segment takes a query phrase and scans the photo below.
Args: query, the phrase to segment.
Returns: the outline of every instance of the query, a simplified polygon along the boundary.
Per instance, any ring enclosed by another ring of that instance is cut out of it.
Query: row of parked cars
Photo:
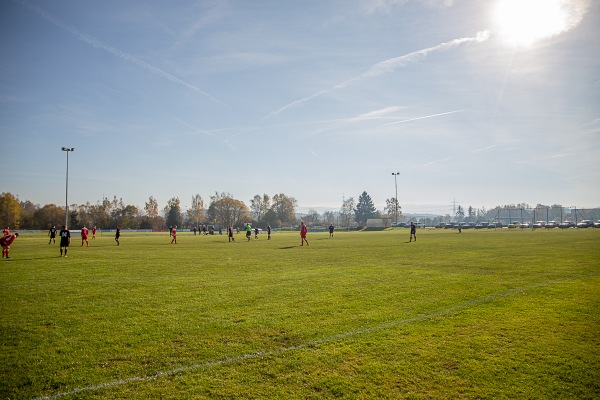
[[[506,226],[500,222],[482,222],[478,223],[468,222],[460,222],[442,223],[435,225],[435,228],[444,229],[484,229],[505,228],[513,229],[517,228],[522,229],[530,228],[534,229],[547,228],[545,229],[560,228],[600,228],[600,220],[595,222],[591,220],[582,220],[576,224],[570,221],[556,222],[558,221],[537,221],[533,224],[526,222],[512,222]],[[392,226],[399,227],[409,227],[411,223],[392,223]],[[425,226],[421,223],[417,223],[417,228],[422,228]]]
[[[560,228],[564,229],[567,228],[600,228],[600,219],[596,222],[589,220],[583,220],[577,223],[577,224],[571,221],[565,221],[561,222],[553,221],[538,221],[532,224],[525,222],[524,223],[518,222],[512,222],[506,226],[510,229],[521,228],[530,228],[534,229],[547,228],[545,229]]]

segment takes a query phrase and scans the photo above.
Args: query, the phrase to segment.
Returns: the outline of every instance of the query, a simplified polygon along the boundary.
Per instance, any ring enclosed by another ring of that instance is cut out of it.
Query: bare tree
[[[200,195],[197,194],[192,197],[191,208],[187,212],[189,220],[193,222],[198,226],[200,221],[204,219],[205,213],[204,201]]]
[[[159,214],[159,208],[158,204],[156,200],[153,196],[150,196],[149,201],[145,203],[145,205],[144,209],[146,213],[149,218],[154,218],[158,216]]]
[[[319,225],[320,223],[320,216],[317,210],[313,209],[308,210],[308,214],[303,217],[305,223],[309,225]]]
[[[395,198],[389,198],[391,199],[386,199],[386,206],[384,209],[385,213],[393,220],[391,221],[397,222],[402,219],[402,214],[401,207],[398,202],[399,201]]]
[[[350,227],[351,223],[354,213],[354,197],[349,198],[344,200],[342,206],[340,210],[340,214],[341,224],[346,227]]]
[[[254,219],[258,222],[262,220],[267,212],[270,208],[271,199],[267,194],[263,194],[263,196],[257,195],[250,201],[250,210]]]
[[[325,223],[329,224],[333,224],[335,220],[336,217],[334,212],[330,211],[325,211],[322,215],[322,221]]]

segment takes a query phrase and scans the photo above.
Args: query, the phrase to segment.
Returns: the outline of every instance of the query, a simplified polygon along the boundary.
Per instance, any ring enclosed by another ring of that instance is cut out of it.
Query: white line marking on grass
[[[148,381],[167,376],[171,376],[199,369],[228,364],[251,359],[256,359],[280,354],[352,337],[382,330],[392,327],[432,318],[474,305],[492,300],[509,295],[516,292],[522,292],[536,288],[558,283],[562,283],[586,277],[598,275],[600,271],[596,271],[588,274],[573,276],[567,279],[551,282],[540,283],[525,287],[509,289],[508,290],[465,302],[448,308],[410,318],[388,322],[384,324],[363,329],[339,334],[293,346],[283,348],[276,350],[246,354],[238,356],[191,365],[140,377],[135,377],[103,383],[75,389],[49,396],[43,396],[35,398],[34,400],[44,400],[55,399],[67,396],[76,395],[80,393],[121,386],[132,383]]]

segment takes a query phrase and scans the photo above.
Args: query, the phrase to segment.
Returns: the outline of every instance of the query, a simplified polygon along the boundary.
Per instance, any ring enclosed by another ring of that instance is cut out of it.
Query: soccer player
[[[117,225],[116,227],[115,240],[118,246],[120,245],[119,238],[120,240],[120,229]]]
[[[10,246],[19,235],[19,233],[14,233],[16,234],[8,234],[0,238],[0,245],[2,248],[2,258],[10,258],[9,256]]]
[[[57,232],[57,230],[55,226],[53,226],[50,229],[48,234],[50,238],[49,242],[49,246],[53,241],[55,243],[56,236]]]
[[[259,229],[257,226],[254,230],[255,234],[255,239],[258,239]]]
[[[5,236],[10,235],[10,231],[8,225],[3,231],[3,235]]]
[[[267,229],[268,236],[268,240],[272,239],[271,238],[271,229],[270,224],[268,224]]]
[[[88,236],[89,234],[89,230],[84,225],[81,230],[82,248],[85,242],[89,248]]]
[[[301,224],[300,237],[301,235],[302,244],[301,244],[303,247],[304,243],[305,241],[308,247],[309,245],[309,243],[306,237],[307,236],[308,228],[304,223],[303,221]]]
[[[415,243],[417,239],[416,236],[416,226],[414,222],[411,222],[410,227],[410,235],[409,242],[411,242],[414,236]]]
[[[229,224],[227,229],[228,235],[228,241],[231,242],[235,242],[235,239],[233,235],[233,227],[230,225]]]
[[[177,226],[173,226],[171,229],[171,233],[172,239],[171,244],[177,244]]]
[[[92,231],[92,236],[93,234],[92,239],[94,240],[96,236],[96,232],[97,230],[96,226],[93,226]]]
[[[246,230],[246,236],[248,241],[252,240],[251,239],[251,227],[249,223],[247,223],[245,228]]]
[[[334,230],[334,226],[331,224],[330,223],[329,230],[330,238],[333,237]]]
[[[60,239],[60,249],[61,257],[63,257],[63,250],[64,252],[64,257],[67,257],[67,251],[70,244],[71,235],[69,230],[67,228],[65,224],[59,233]]]

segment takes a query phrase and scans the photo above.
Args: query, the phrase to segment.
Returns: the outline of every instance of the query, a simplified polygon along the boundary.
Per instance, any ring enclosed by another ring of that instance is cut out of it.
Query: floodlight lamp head
[[[66,152],[70,151],[74,151],[74,148],[62,147],[62,151],[68,151]]]

